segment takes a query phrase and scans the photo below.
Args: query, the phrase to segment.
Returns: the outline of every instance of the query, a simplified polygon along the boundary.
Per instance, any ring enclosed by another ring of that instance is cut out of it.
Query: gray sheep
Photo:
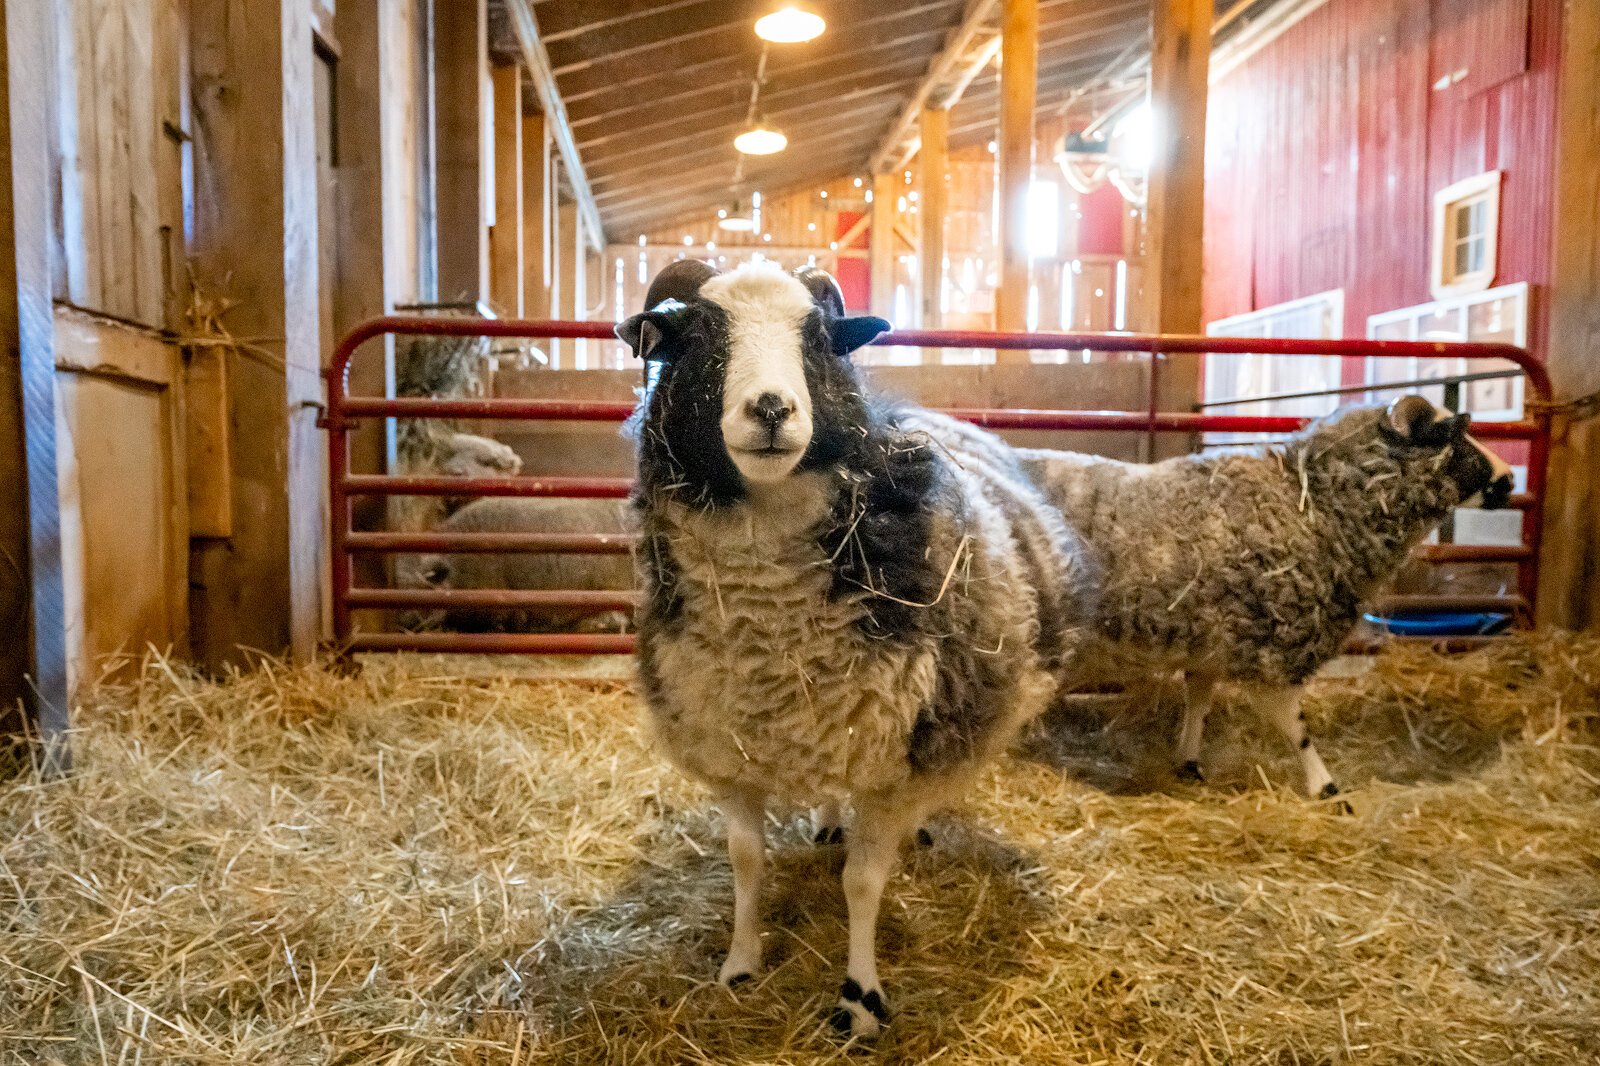
[[[756,264],[722,276],[687,261],[656,279],[650,311],[619,325],[618,334],[658,371],[637,415],[642,584],[639,682],[658,741],[676,766],[713,788],[726,815],[734,886],[734,928],[719,980],[731,986],[757,972],[761,953],[759,890],[765,863],[763,824],[768,802],[834,805],[850,800],[856,810],[843,877],[850,926],[848,968],[833,1019],[843,1030],[869,1037],[888,1019],[874,952],[879,901],[902,844],[929,812],[957,798],[986,759],[1005,749],[1023,723],[1047,707],[1088,614],[1086,574],[1060,516],[1023,477],[1009,448],[985,432],[918,409],[886,407],[865,396],[847,355],[888,327],[878,318],[844,318],[836,285],[818,270],[796,277]]]
[[[421,556],[418,569],[426,586],[441,589],[480,589],[628,591],[634,584],[633,564],[629,554],[517,553],[432,554]],[[442,533],[599,533],[626,539],[631,533],[627,502],[607,499],[483,498],[463,506],[437,528]],[[458,631],[561,632],[620,632],[628,628],[629,616],[625,611],[576,608],[526,608],[494,610],[454,608],[442,613],[442,627]]]
[[[1459,504],[1482,493],[1485,507],[1503,505],[1511,489],[1510,467],[1466,433],[1468,416],[1452,416],[1413,394],[1384,407],[1351,408],[1314,424],[1286,442],[1251,450],[1180,457],[1151,465],[1130,464],[1076,453],[1024,449],[1021,463],[1092,550],[1104,574],[1096,632],[1096,659],[1117,663],[1125,677],[1148,677],[1152,671],[1183,672],[1187,699],[1177,746],[1180,776],[1199,780],[1200,741],[1216,682],[1229,681],[1254,687],[1263,714],[1300,752],[1307,794],[1329,798],[1338,790],[1307,733],[1300,705],[1303,683],[1339,652],[1368,600],[1397,573],[1413,549]]]

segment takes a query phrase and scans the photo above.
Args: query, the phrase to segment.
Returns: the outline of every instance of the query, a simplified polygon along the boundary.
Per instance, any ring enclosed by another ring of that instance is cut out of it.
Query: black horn
[[[794,277],[802,283],[810,292],[813,302],[828,315],[835,318],[843,318],[845,314],[845,305],[842,289],[834,277],[827,271],[815,266],[808,265],[797,268],[794,272]]]
[[[689,258],[672,261],[660,271],[652,281],[647,292],[643,310],[652,311],[665,301],[671,300],[686,303],[695,296],[706,281],[717,274],[716,270],[704,261]]]

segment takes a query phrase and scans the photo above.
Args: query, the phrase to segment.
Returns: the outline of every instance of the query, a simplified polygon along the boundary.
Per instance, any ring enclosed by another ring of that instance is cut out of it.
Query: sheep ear
[[[1419,443],[1427,428],[1437,421],[1437,412],[1433,404],[1424,397],[1414,394],[1408,394],[1393,401],[1387,409],[1386,418],[1389,427],[1403,440]]]
[[[873,316],[853,316],[828,320],[828,330],[834,354],[843,358],[893,328],[887,320]]]
[[[615,331],[616,336],[631,347],[636,357],[644,360],[659,359],[666,353],[658,351],[669,334],[671,317],[668,312],[657,310],[632,316],[617,325]]]

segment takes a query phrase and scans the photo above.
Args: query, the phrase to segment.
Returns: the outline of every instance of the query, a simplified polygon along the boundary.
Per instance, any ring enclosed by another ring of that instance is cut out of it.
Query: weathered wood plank
[[[1027,199],[1032,175],[1034,136],[1034,107],[1037,88],[1038,0],[1004,0],[1002,12],[1002,50],[1001,93],[998,141],[1000,228],[1000,285],[997,294],[997,327],[1002,330],[1022,330],[1026,328],[1029,274]],[[999,362],[1028,362],[1028,352],[996,352]]]
[[[489,237],[490,279],[490,302],[499,313],[515,317],[523,316],[524,270],[523,150],[521,141],[523,124],[520,68],[512,63],[492,67],[494,160],[494,222]]]

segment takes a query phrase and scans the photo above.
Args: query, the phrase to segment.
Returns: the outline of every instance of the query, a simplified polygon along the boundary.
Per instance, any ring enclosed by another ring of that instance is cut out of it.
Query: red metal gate
[[[373,398],[348,396],[348,370],[352,356],[364,342],[385,335],[478,336],[531,339],[613,339],[610,323],[506,320],[455,317],[389,316],[363,323],[342,340],[327,371],[327,410],[322,423],[328,432],[333,636],[337,647],[354,652],[411,650],[489,653],[629,653],[635,645],[630,635],[418,632],[357,632],[352,611],[362,608],[508,608],[581,607],[602,610],[632,607],[632,594],[569,590],[481,590],[364,588],[353,585],[353,556],[364,553],[464,552],[627,553],[630,539],[613,535],[390,533],[353,531],[350,502],[356,496],[416,495],[623,498],[631,484],[621,478],[553,477],[464,478],[359,474],[349,471],[349,432],[356,419],[397,418],[623,422],[632,411],[632,404],[508,399]],[[1505,344],[1287,340],[1170,335],[968,332],[899,329],[876,340],[880,346],[1130,353],[1150,356],[1149,401],[1144,411],[1088,411],[1028,409],[953,409],[949,414],[992,429],[1107,430],[1150,434],[1210,432],[1289,433],[1305,423],[1298,418],[1164,412],[1156,410],[1157,380],[1162,356],[1189,353],[1450,358],[1510,361],[1525,374],[1527,417],[1520,421],[1476,423],[1472,432],[1481,439],[1529,441],[1527,492],[1512,497],[1511,506],[1523,511],[1522,544],[1510,546],[1432,545],[1420,554],[1432,562],[1508,562],[1518,566],[1517,595],[1390,597],[1385,607],[1504,611],[1527,621],[1534,611],[1549,433],[1549,383],[1543,367],[1526,350]]]

